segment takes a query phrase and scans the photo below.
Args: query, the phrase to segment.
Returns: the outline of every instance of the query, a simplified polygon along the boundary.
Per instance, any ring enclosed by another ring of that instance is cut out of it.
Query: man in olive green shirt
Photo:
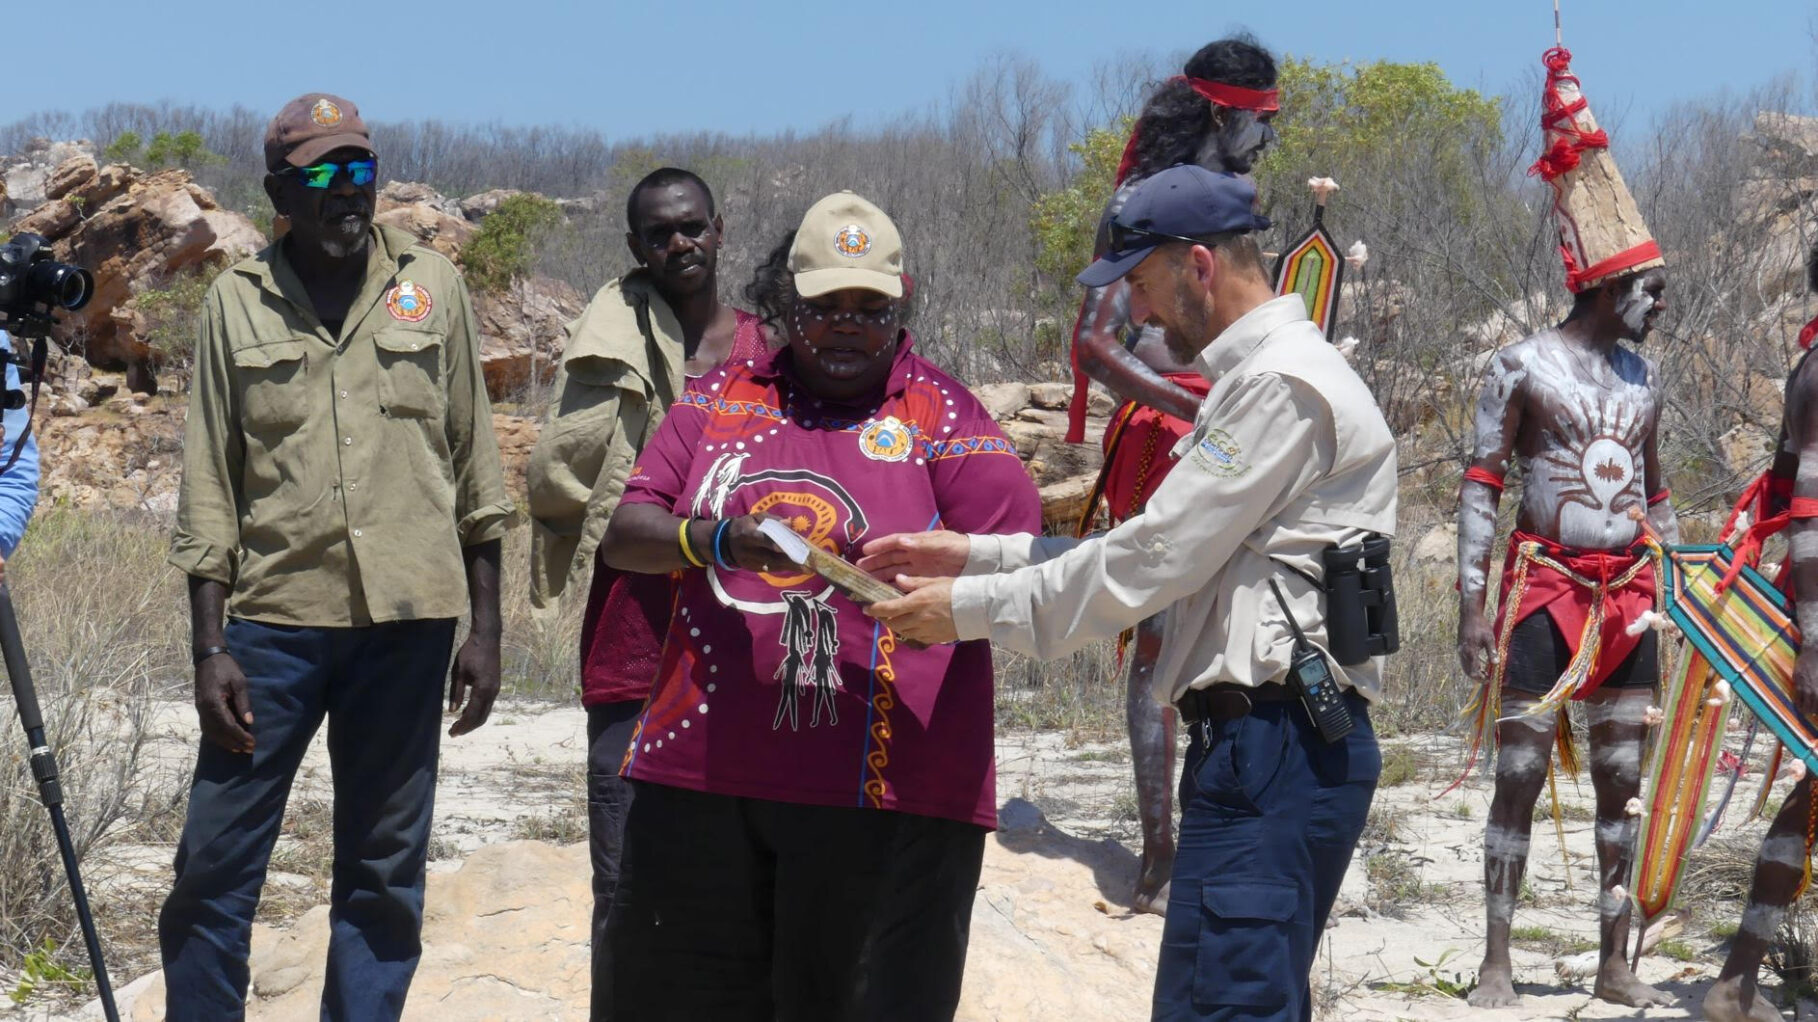
[[[455,736],[484,724],[499,687],[498,549],[511,508],[505,492],[468,295],[453,264],[400,231],[374,226],[376,159],[358,111],[343,98],[313,92],[288,103],[267,128],[265,189],[290,232],[264,251],[222,273],[206,296],[195,356],[178,518],[169,560],[189,574],[198,712],[203,735],[171,892],[159,928],[171,1022],[240,1018],[246,993],[251,923],[291,782],[312,736],[326,717],[335,795],[331,938],[321,1017],[334,1020],[398,1019],[419,956],[423,885],[437,761],[441,694],[459,615],[471,609],[471,633],[455,658],[448,696]]]

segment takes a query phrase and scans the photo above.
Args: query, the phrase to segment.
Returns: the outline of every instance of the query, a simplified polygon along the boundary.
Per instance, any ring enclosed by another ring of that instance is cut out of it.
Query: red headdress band
[[[1199,78],[1193,78],[1182,75],[1168,79],[1168,83],[1185,82],[1196,93],[1214,105],[1260,113],[1279,111],[1279,89],[1256,90]],[[1138,132],[1133,128],[1119,163],[1114,181],[1120,186],[1134,168]]]
[[[1818,317],[1807,322],[1798,335],[1798,343],[1802,349],[1809,349],[1818,335]]]

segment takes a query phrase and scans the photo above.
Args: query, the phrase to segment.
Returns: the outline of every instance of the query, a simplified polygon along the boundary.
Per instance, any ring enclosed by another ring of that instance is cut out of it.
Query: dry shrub
[[[167,533],[163,524],[139,515],[53,510],[38,517],[6,569],[50,742],[60,764],[66,811],[113,973],[134,976],[155,961],[146,906],[125,890],[116,898],[109,887],[124,868],[108,861],[108,850],[130,843],[166,844],[173,839],[186,789],[180,776],[150,772],[146,753],[155,698],[184,676],[185,617],[180,575],[162,565]],[[0,735],[0,971],[18,970],[25,954],[50,944],[55,965],[78,970],[88,967],[47,814],[30,773],[23,732],[10,722]]]

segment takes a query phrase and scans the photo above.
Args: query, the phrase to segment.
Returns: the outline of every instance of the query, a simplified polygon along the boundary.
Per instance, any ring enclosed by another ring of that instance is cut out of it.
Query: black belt
[[[1185,723],[1194,724],[1203,722],[1232,720],[1249,714],[1254,705],[1292,701],[1296,696],[1283,684],[1272,683],[1254,687],[1225,683],[1197,689],[1191,689],[1176,702],[1176,707]]]

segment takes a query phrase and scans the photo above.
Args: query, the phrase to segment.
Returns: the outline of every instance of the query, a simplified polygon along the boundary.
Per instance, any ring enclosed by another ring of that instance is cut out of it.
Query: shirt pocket
[[[1300,904],[1299,888],[1289,882],[1230,877],[1207,881],[1202,888],[1202,910],[1193,995],[1197,1007],[1226,1006],[1276,1010],[1288,1006],[1291,992],[1306,980],[1304,964],[1297,974],[1292,945]]]
[[[387,329],[377,333],[374,338],[379,367],[378,388],[380,405],[387,414],[398,418],[437,419],[444,415],[446,407],[446,391],[443,384],[442,367],[443,337],[438,334],[415,330]]]
[[[300,426],[308,417],[309,395],[306,383],[309,341],[294,338],[237,348],[231,355],[240,384],[242,426],[250,433],[288,432]]]

